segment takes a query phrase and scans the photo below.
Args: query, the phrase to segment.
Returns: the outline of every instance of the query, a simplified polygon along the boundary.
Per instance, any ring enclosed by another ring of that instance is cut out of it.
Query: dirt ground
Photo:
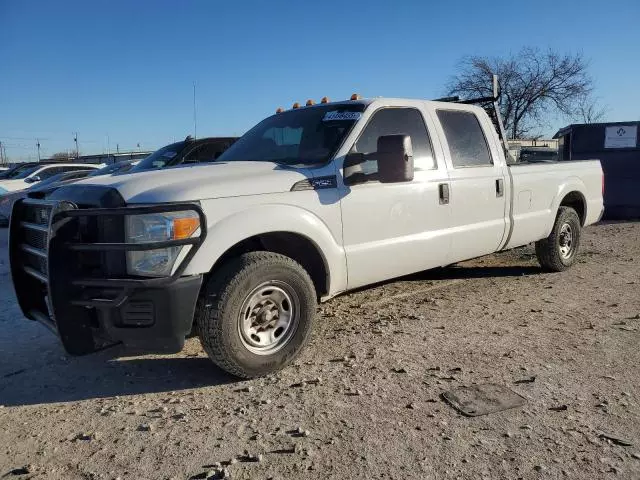
[[[346,478],[425,479],[640,478],[640,223],[611,223],[586,229],[579,261],[568,273],[545,274],[540,271],[530,247],[414,276],[342,296],[321,306],[312,343],[294,365],[271,377],[241,382],[214,368],[195,339],[189,340],[182,354],[174,356],[129,356],[119,348],[80,358],[67,357],[55,337],[39,325],[23,319],[15,302],[7,264],[5,231],[1,231],[0,306],[0,478],[121,479],[255,478],[259,479]],[[464,417],[442,400],[440,394],[454,387],[493,382],[507,387],[527,398],[525,406],[484,416]]]

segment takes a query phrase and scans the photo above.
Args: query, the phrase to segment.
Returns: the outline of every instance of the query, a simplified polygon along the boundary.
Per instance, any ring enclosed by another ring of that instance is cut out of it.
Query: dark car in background
[[[558,161],[558,150],[551,147],[537,147],[534,146],[530,147],[521,147],[519,154],[519,162],[537,163],[554,162]]]
[[[117,174],[126,173],[139,163],[139,161],[121,161],[123,162],[114,163],[106,166],[102,168],[91,172],[89,176],[95,176]]]
[[[214,161],[236,141],[238,137],[213,137],[201,138],[196,140],[189,136],[184,141],[176,142],[161,148],[146,158],[140,161],[136,166],[131,169],[131,173],[140,171],[157,169],[170,167],[187,164],[193,164],[210,162]]]

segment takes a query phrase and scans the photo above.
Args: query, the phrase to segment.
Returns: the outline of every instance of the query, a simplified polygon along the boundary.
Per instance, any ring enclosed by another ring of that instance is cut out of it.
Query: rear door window
[[[470,112],[451,110],[438,110],[437,114],[445,134],[454,168],[467,167],[489,166],[493,164],[488,145],[481,126],[476,115]]]

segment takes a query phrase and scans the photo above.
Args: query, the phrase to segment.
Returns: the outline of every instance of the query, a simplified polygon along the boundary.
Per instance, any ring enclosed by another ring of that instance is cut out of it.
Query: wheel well
[[[288,232],[270,232],[247,238],[228,249],[216,262],[210,271],[210,275],[225,262],[229,259],[253,251],[268,251],[284,255],[298,262],[309,274],[314,284],[318,298],[329,293],[329,272],[324,259],[317,246],[308,238],[299,234]]]
[[[584,226],[586,219],[586,203],[584,198],[582,194],[577,191],[573,191],[566,195],[561,201],[560,206],[564,206],[573,208],[577,213],[581,221],[581,225]]]

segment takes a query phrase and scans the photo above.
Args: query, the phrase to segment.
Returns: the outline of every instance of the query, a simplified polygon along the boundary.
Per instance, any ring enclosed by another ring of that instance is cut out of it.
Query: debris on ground
[[[495,384],[478,384],[470,386],[463,386],[443,393],[442,395],[446,402],[465,416],[477,416],[484,415],[522,406],[526,401],[522,396],[503,386]]]

